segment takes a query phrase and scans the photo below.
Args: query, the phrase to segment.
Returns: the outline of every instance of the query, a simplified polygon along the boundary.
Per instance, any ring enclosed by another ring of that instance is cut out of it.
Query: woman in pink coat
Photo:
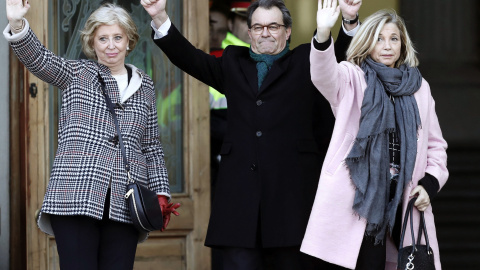
[[[430,243],[433,250],[436,269],[441,269],[438,245],[430,201],[447,181],[446,152],[447,144],[442,136],[429,86],[417,69],[418,60],[402,19],[392,11],[381,10],[367,18],[355,36],[347,52],[347,61],[337,64],[329,31],[338,18],[339,10],[335,0],[319,1],[317,20],[317,32],[312,44],[310,59],[312,81],[329,102],[336,117],[336,122],[330,145],[324,162],[317,192],[301,251],[320,259],[325,265],[324,269],[396,269],[397,251],[401,221],[410,197],[417,196],[414,213],[414,228],[418,228],[419,211],[424,211]],[[411,245],[411,237],[408,230],[405,236],[404,245]]]

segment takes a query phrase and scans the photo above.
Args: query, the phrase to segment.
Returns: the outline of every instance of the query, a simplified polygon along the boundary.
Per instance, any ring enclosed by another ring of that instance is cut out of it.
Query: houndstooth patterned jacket
[[[46,82],[62,90],[62,105],[59,119],[58,140],[58,147],[39,219],[39,227],[45,232],[53,235],[48,214],[59,215],[83,215],[98,219],[102,219],[106,194],[111,179],[111,190],[110,219],[121,222],[131,223],[125,197],[127,178],[119,146],[113,138],[116,132],[112,117],[108,109],[98,81],[98,75],[105,81],[107,91],[113,103],[122,104],[115,107],[131,169],[131,176],[137,181],[144,184],[157,193],[170,197],[169,186],[163,151],[159,138],[154,84],[148,75],[132,66],[133,74],[130,84],[137,82],[139,89],[123,103],[120,103],[119,90],[115,79],[111,76],[109,68],[90,60],[67,60],[57,56],[43,46],[27,24],[24,37],[17,41],[10,41],[10,45],[22,63],[36,76]]]

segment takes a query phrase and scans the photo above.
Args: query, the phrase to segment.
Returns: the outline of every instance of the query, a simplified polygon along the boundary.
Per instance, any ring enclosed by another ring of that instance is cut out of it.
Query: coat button
[[[257,106],[261,106],[263,103],[263,101],[261,100],[257,100],[256,103]]]
[[[257,131],[256,134],[257,137],[261,137],[262,136],[262,132],[261,131]]]
[[[256,164],[251,164],[250,170],[251,169],[253,171],[255,171],[257,167]]]

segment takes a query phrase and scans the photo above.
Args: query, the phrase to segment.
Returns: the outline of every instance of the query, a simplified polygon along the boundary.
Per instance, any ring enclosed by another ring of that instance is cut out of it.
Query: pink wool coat
[[[301,248],[302,252],[332,263],[351,269],[355,268],[366,225],[365,220],[358,217],[352,209],[355,191],[346,166],[344,160],[348,154],[358,133],[361,109],[366,83],[363,72],[361,68],[348,62],[337,63],[332,45],[325,51],[316,50],[313,43],[310,56],[312,81],[329,102],[336,118],[335,127],[327,154],[323,165],[315,201]],[[402,210],[404,214],[411,190],[418,185],[418,181],[428,173],[437,178],[442,189],[449,175],[446,166],[447,157],[446,153],[447,143],[443,138],[435,110],[435,103],[432,97],[428,83],[423,79],[421,87],[414,95],[418,105],[422,125],[418,132],[418,139],[416,161],[412,179],[404,190]],[[434,252],[436,269],[441,270],[440,259],[433,214],[431,205],[425,212],[425,217],[430,244]],[[397,251],[390,237],[386,241],[387,248],[386,269],[396,269]],[[411,245],[411,236],[409,230],[405,235],[404,245]],[[418,228],[419,212],[414,210],[414,228]]]

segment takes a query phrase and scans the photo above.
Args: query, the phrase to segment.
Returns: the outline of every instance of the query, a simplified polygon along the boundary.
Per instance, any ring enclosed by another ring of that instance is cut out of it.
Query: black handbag
[[[420,210],[420,222],[417,237],[417,241],[415,244],[415,238],[413,226],[413,209],[416,198],[412,198],[409,202],[406,211],[403,223],[399,247],[397,270],[435,270],[434,257],[433,251],[430,246],[425,223],[424,212]],[[409,217],[410,217],[410,227],[412,239],[412,245],[410,246],[403,247],[403,242]],[[426,245],[420,245],[422,234],[425,236]]]
[[[148,232],[162,229],[163,225],[163,218],[161,209],[157,197],[156,193],[132,179],[130,175],[130,168],[125,149],[118,121],[113,104],[105,89],[105,83],[99,74],[99,80],[108,108],[112,115],[117,133],[116,135],[121,151],[128,178],[127,190],[125,196],[129,209],[131,218],[136,229],[142,232]]]

